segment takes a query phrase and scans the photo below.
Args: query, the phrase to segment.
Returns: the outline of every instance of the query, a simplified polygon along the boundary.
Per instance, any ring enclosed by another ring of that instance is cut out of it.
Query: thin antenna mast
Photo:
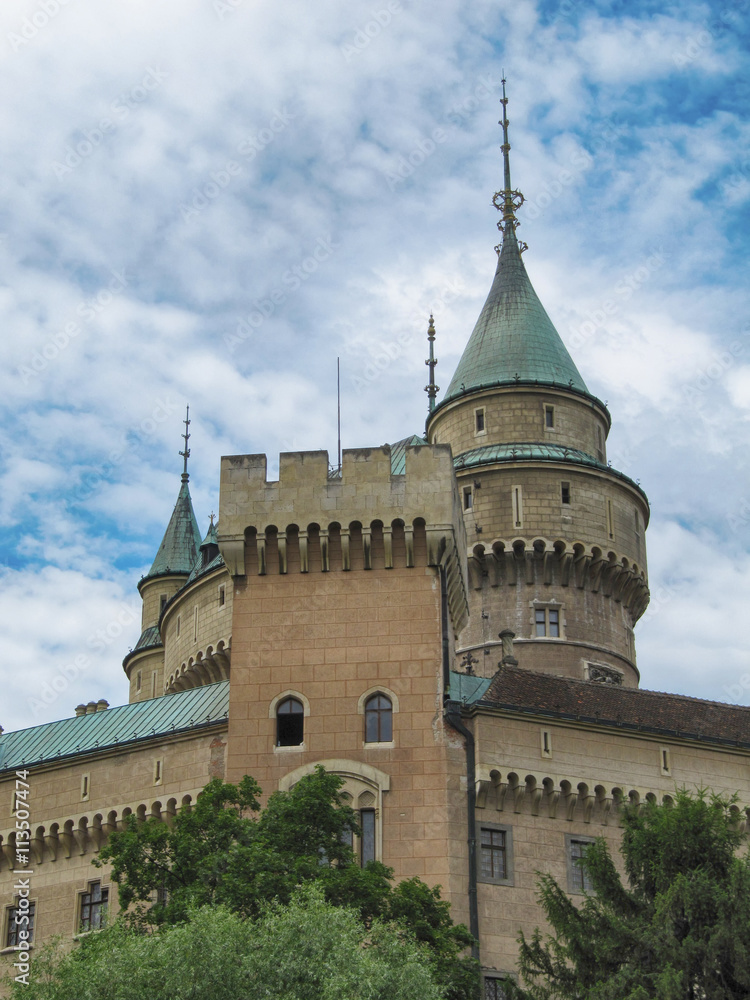
[[[340,357],[337,357],[337,417],[338,439],[337,464],[339,473],[341,472],[342,466],[341,433],[341,402],[340,379]]]

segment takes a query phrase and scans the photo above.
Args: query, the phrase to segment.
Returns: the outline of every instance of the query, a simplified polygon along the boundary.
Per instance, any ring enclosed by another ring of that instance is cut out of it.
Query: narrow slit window
[[[84,774],[81,779],[81,800],[86,800],[89,798],[90,786],[90,778],[88,774]]]
[[[552,751],[551,734],[549,730],[543,729],[541,732],[541,748],[542,756],[546,758],[552,758]]]
[[[157,671],[153,671],[152,674],[151,696],[152,698],[156,697]]]
[[[485,415],[485,410],[484,408],[475,410],[475,433],[480,434],[486,432]]]
[[[554,415],[554,406],[550,405],[545,405],[544,409],[545,421],[545,427],[548,429],[554,428],[555,424]]]
[[[160,615],[164,610],[168,600],[167,594],[160,594]]]
[[[668,749],[662,748],[660,752],[661,770],[662,774],[669,775],[671,774],[671,770],[670,753]]]
[[[569,482],[561,482],[561,501],[563,505],[569,505],[571,501],[570,498],[570,486]]]
[[[194,610],[194,637],[193,642],[197,641],[198,631],[198,609],[197,606]]]
[[[362,809],[360,815],[360,820],[362,833],[360,846],[361,850],[361,862],[362,866],[366,865],[369,861],[376,861],[376,815],[374,809]]]
[[[607,519],[607,526],[608,538],[613,541],[614,538],[614,522],[613,503],[611,499],[607,499],[606,515]]]
[[[181,616],[178,615],[176,623],[176,636],[178,636],[179,638],[181,627]]]
[[[142,683],[142,673],[139,669],[136,674],[136,691],[139,692],[141,691]]]
[[[523,526],[523,505],[522,488],[519,486],[514,486],[511,488],[512,496],[513,515],[514,527],[519,528]]]
[[[154,762],[154,784],[160,784],[162,780],[162,760],[157,758]]]
[[[219,606],[222,607],[225,605],[225,586],[223,585],[219,587]]]
[[[466,487],[463,492],[464,508],[466,510],[473,510],[473,493],[471,487]]]

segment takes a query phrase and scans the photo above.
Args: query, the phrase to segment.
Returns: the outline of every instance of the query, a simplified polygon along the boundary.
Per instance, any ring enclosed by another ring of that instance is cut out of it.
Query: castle
[[[535,895],[536,871],[550,871],[575,897],[587,889],[585,873],[574,863],[595,836],[619,844],[618,810],[625,801],[665,800],[681,785],[739,794],[738,821],[747,823],[750,709],[640,690],[633,629],[649,601],[645,537],[650,507],[642,489],[606,461],[610,412],[588,388],[529,282],[516,230],[522,197],[511,185],[507,114],[503,115],[504,189],[494,196],[503,237],[491,290],[448,388],[439,402],[434,378],[434,327],[431,323],[427,430],[390,446],[347,450],[333,470],[325,451],[281,455],[278,481],[268,481],[263,454],[222,458],[219,520],[201,537],[188,491],[189,419],[186,423],[183,473],[177,502],[151,569],[137,584],[143,604],[141,638],[122,663],[131,688],[128,706],[91,702],[60,722],[0,735],[0,943],[7,967],[25,972],[36,945],[57,932],[72,937],[100,926],[117,899],[106,870],[93,868],[90,860],[130,813],[167,822],[215,776],[235,782],[248,772],[267,793],[289,787],[320,763],[343,777],[349,802],[360,813],[362,834],[354,845],[362,862],[379,858],[401,877],[415,876],[442,886],[455,920],[465,922],[478,938],[486,1000],[497,1000],[515,967],[517,934],[543,922]]]

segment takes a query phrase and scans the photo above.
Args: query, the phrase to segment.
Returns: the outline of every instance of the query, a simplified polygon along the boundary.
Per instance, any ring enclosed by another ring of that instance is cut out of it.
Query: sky
[[[341,357],[342,446],[363,448],[424,431],[427,317],[436,314],[437,383],[445,390],[489,290],[496,263],[493,193],[502,187],[499,82],[508,77],[512,180],[527,198],[518,214],[529,276],[592,393],[607,402],[613,418],[607,457],[646,490],[653,509],[647,539],[652,603],[635,631],[642,687],[750,705],[749,631],[738,625],[750,607],[750,292],[748,280],[750,149],[747,0],[721,3],[577,0],[350,0],[127,0],[4,0],[0,8],[0,142],[0,316],[1,328],[0,632],[3,647],[0,724],[9,730],[71,716],[81,700],[128,701],[121,661],[141,631],[137,582],[154,558],[179,490],[184,406],[191,405],[190,487],[201,530],[218,507],[220,456],[266,452],[271,473],[281,451],[336,448],[336,358]]]

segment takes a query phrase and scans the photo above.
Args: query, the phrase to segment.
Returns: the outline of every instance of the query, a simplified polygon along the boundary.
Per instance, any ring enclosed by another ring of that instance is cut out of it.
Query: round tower
[[[474,673],[488,675],[495,671],[501,631],[515,633],[514,653],[521,668],[630,686],[639,684],[632,628],[649,603],[644,533],[649,519],[648,499],[638,485],[606,463],[606,440],[611,423],[608,409],[588,389],[530,283],[521,255],[526,247],[518,242],[516,214],[524,197],[510,186],[507,98],[503,81],[503,131],[504,189],[492,199],[504,216],[498,226],[503,235],[493,285],[444,398],[430,409],[426,432],[429,443],[451,444],[469,545],[470,621],[459,638],[457,654]]]

